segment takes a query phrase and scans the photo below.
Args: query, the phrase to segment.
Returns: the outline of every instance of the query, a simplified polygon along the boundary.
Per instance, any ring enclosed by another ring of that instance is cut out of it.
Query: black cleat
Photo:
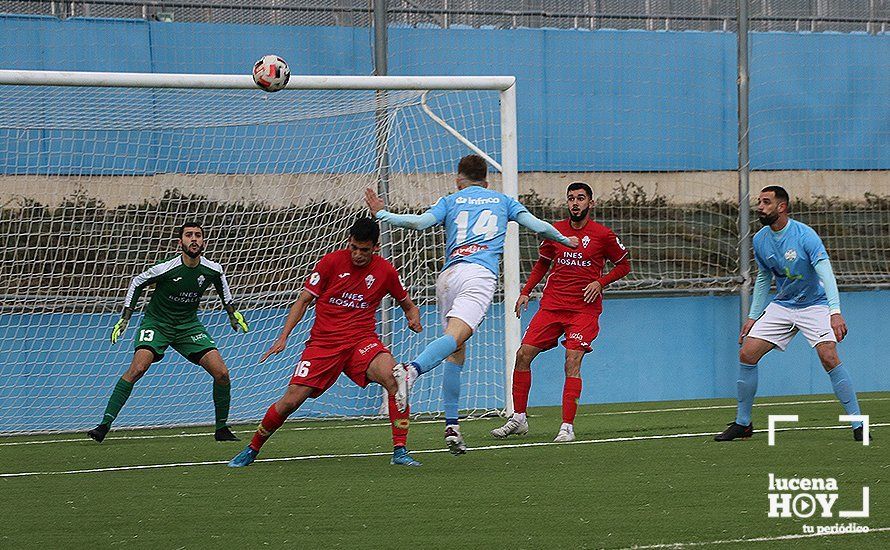
[[[722,433],[715,436],[714,441],[729,441],[737,439],[749,439],[753,434],[753,422],[747,426],[745,426],[738,424],[734,422],[729,423],[727,428]]]
[[[863,427],[862,426],[853,429],[853,436],[854,440],[858,442],[862,442],[864,438],[863,437]],[[873,441],[873,436],[870,431],[869,438],[869,442]]]
[[[228,426],[224,426],[223,428],[216,430],[214,437],[216,441],[240,441],[240,439],[232,432]]]
[[[87,434],[90,438],[101,444],[110,430],[110,426],[107,424],[100,424],[93,429],[88,431]]]

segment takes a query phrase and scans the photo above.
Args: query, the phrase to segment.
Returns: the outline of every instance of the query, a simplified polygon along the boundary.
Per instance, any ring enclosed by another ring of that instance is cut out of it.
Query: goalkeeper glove
[[[232,310],[228,315],[230,324],[234,331],[238,332],[240,330],[246,334],[249,330],[249,326],[242,313],[236,310]]]
[[[129,319],[121,318],[117,322],[114,326],[111,332],[110,340],[113,346],[119,340],[124,333],[128,325]]]

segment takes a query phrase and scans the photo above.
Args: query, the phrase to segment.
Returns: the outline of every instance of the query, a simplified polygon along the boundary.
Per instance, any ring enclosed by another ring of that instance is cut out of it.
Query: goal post
[[[381,113],[385,116],[391,209],[420,212],[433,200],[454,190],[454,171],[460,157],[479,149],[497,163],[492,186],[515,198],[518,194],[515,78],[507,76],[292,76],[285,90],[270,94],[257,88],[250,75],[218,75],[0,70],[0,222],[4,241],[0,295],[0,434],[80,430],[95,424],[114,385],[132,356],[132,337],[141,318],[137,313],[122,341],[112,348],[106,337],[120,311],[128,280],[154,263],[176,255],[174,227],[193,218],[206,224],[209,258],[223,265],[237,302],[252,323],[249,335],[231,333],[214,295],[204,296],[199,317],[218,344],[234,379],[231,422],[254,421],[281,392],[298,359],[312,319],[310,313],[291,335],[286,352],[259,366],[257,359],[276,337],[289,307],[318,258],[343,245],[349,224],[364,211],[361,191],[377,182],[380,148],[374,143]],[[505,248],[503,279],[488,318],[471,341],[462,386],[461,408],[470,414],[511,411],[511,369],[520,334],[519,320],[511,313],[519,291],[519,247],[517,227],[511,223]],[[137,385],[114,427],[151,427],[213,423],[210,376],[170,350]],[[425,329],[419,336],[409,332],[397,305],[387,312],[395,358],[408,360],[441,332],[435,305],[434,282],[444,254],[444,233],[439,229],[422,232],[388,228],[391,258],[422,312]],[[378,415],[380,394],[374,387],[360,389],[344,379],[320,398],[307,403],[294,417],[358,417]],[[414,413],[437,414],[441,409],[441,368],[420,379],[411,400]]]

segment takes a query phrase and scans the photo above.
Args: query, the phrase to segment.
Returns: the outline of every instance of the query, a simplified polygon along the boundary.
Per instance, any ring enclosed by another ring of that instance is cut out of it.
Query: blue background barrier
[[[581,403],[677,400],[735,396],[738,299],[729,295],[671,298],[610,299],[605,302],[600,335],[582,364],[583,390]],[[131,355],[135,321],[124,341],[112,348],[105,339],[115,315],[52,315],[0,315],[0,337],[8,346],[0,357],[0,432],[43,425],[45,430],[89,426],[97,421],[116,380],[124,371]],[[258,418],[267,404],[280,397],[303,346],[295,337],[285,352],[260,366],[256,361],[277,333],[286,313],[284,309],[245,313],[254,329],[248,335],[232,333],[222,313],[201,314],[231,369],[234,384],[232,418]],[[138,385],[116,425],[123,426],[144,423],[147,415],[169,422],[208,422],[212,420],[211,379],[201,368],[188,363],[171,350],[162,362],[155,365]],[[890,371],[885,364],[886,343],[890,340],[890,325],[875,321],[874,312],[890,310],[890,290],[842,294],[842,306],[851,332],[838,349],[858,392],[890,389]],[[771,351],[761,363],[758,396],[822,393],[833,391],[816,355],[799,334],[786,352]],[[530,406],[559,405],[564,377],[562,347],[541,354],[533,364]],[[503,379],[502,343],[484,351],[471,348],[471,357],[464,375],[463,407],[477,384],[500,384]],[[378,393],[362,391],[343,376],[329,394],[314,404],[315,414],[331,413],[336,405],[349,402],[358,414],[375,414],[380,402]],[[418,341],[397,317],[392,349],[397,359],[410,359]],[[438,377],[418,387],[438,409]],[[427,331],[438,332],[433,309],[423,311]],[[484,321],[495,331],[504,322],[492,315]],[[522,319],[524,328],[538,306],[534,301]],[[477,355],[484,352],[495,365],[484,365]],[[499,397],[477,406],[499,407]],[[246,391],[255,396],[250,403],[240,398]],[[308,327],[309,318],[298,329]]]
[[[701,171],[734,169],[737,161],[736,38],[729,32],[578,31],[549,29],[390,29],[390,74],[510,74],[518,77],[520,171]],[[857,170],[890,168],[890,73],[862,60],[887,59],[890,35],[811,33],[752,33],[751,159],[754,169]],[[256,58],[273,51],[286,59],[295,74],[371,75],[369,29],[349,27],[300,27],[186,23],[0,15],[0,68],[108,71],[249,73]],[[170,161],[121,168],[113,155],[95,165],[87,159],[54,158],[39,164],[39,151],[21,151],[22,133],[0,129],[0,173],[56,172],[52,163],[83,167],[87,173],[174,172],[251,173],[257,169],[247,161],[212,155],[201,162]],[[250,153],[254,126],[220,130],[231,150],[245,151],[241,159],[256,158]],[[143,132],[128,139],[130,148],[176,140],[176,133]],[[66,129],[41,146],[62,145],[70,135]]]

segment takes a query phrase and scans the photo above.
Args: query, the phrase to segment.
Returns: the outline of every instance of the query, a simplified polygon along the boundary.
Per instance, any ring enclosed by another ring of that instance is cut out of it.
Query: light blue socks
[[[442,394],[446,425],[454,425],[458,424],[459,401],[460,397],[462,366],[449,361],[444,361],[444,373],[442,385]]]
[[[735,422],[740,425],[747,426],[751,423],[751,418],[754,398],[757,390],[758,378],[757,365],[751,365],[740,363],[737,384],[738,401],[737,416]]]
[[[833,388],[835,394],[841,403],[845,411],[849,415],[857,415],[861,414],[857,398],[848,372],[842,364],[840,364],[828,372]],[[858,421],[851,424],[854,429],[860,427],[863,423]]]
[[[436,367],[457,349],[457,343],[453,336],[447,334],[429,343],[426,347],[415,360],[411,362],[415,367],[420,375]]]

